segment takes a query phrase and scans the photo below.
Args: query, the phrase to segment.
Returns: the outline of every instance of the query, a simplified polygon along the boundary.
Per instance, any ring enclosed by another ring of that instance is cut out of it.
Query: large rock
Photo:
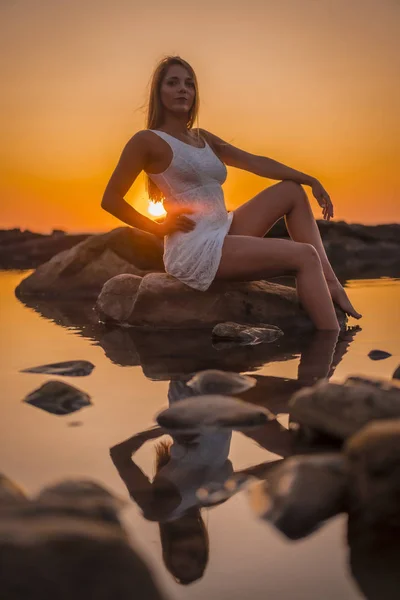
[[[33,599],[48,600],[81,600],[95,598],[127,600],[135,597],[144,600],[161,600],[163,596],[157,587],[149,567],[130,542],[119,518],[120,501],[101,486],[93,482],[67,481],[44,489],[37,498],[21,500],[17,493],[13,503],[10,494],[1,494],[5,484],[9,490],[16,485],[2,477],[0,481],[0,580],[1,598],[9,600]]]
[[[313,326],[305,311],[301,309],[294,289],[274,283],[264,281],[242,282],[224,282],[220,281],[213,283],[207,291],[201,292],[193,289],[167,274],[154,273],[147,275],[140,280],[137,276],[122,275],[114,277],[105,284],[97,300],[96,308],[102,320],[133,326],[170,329],[177,328],[209,328],[223,321],[232,321],[243,324],[251,324],[266,323],[276,325],[285,331],[296,330],[311,330]],[[347,320],[340,310],[337,314],[342,325]]]
[[[164,271],[162,256],[163,248],[162,241],[151,234],[129,227],[122,227],[105,234],[92,236],[70,249],[60,253],[47,262],[38,267],[35,272],[22,281],[16,289],[17,296],[21,298],[28,296],[43,296],[62,299],[71,298],[96,298],[100,292],[105,282],[116,275],[124,273],[133,274],[142,276],[149,272],[156,271]]]

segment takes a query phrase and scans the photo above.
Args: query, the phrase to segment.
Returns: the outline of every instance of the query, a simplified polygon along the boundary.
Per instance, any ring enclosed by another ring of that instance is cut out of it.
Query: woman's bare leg
[[[317,329],[339,331],[340,327],[324,275],[318,253],[312,245],[300,243],[289,240],[230,235],[225,238],[219,268],[216,275],[216,279],[249,280],[281,275],[290,272],[296,275],[297,290],[300,302],[310,317]]]
[[[264,190],[234,211],[234,216],[229,235],[245,235],[263,237],[278,219],[284,216],[289,235],[294,241],[312,244],[317,251],[320,258],[323,270],[332,299],[348,314],[356,318],[362,317],[353,307],[343,287],[338,280],[333,270],[325,251],[317,224],[315,220],[306,194],[302,186],[292,181],[283,181]]]

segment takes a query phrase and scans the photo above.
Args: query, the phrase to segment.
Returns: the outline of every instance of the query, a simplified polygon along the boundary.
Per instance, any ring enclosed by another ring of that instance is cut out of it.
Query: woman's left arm
[[[241,149],[226,142],[217,136],[203,129],[198,130],[208,142],[222,162],[229,166],[232,166],[255,174],[263,177],[275,180],[290,180],[303,185],[309,185],[312,189],[312,193],[322,208],[323,218],[328,220],[333,217],[333,206],[329,194],[323,187],[316,177],[311,176],[287,166],[273,159],[264,156],[252,154]]]

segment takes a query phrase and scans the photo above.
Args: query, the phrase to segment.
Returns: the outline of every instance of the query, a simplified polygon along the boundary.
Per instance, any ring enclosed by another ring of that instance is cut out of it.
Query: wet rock
[[[213,283],[208,290],[201,292],[193,289],[167,274],[161,273],[151,273],[142,278],[141,283],[134,279],[131,287],[125,282],[122,290],[120,279],[108,281],[99,295],[96,308],[102,321],[147,328],[169,329],[182,328],[193,329],[210,328],[224,321],[242,322],[257,325],[268,322],[285,330],[313,330],[314,328],[309,318],[300,307],[295,289],[273,283],[262,281],[245,282],[219,281]],[[338,318],[343,326],[347,318],[341,310],[337,309]],[[119,296],[117,308],[115,302],[115,296]],[[114,284],[116,288],[115,294],[113,288]]]
[[[13,481],[4,475],[0,473],[0,507],[9,504],[26,500],[26,495],[18,485]]]
[[[358,377],[349,377],[344,384],[337,384],[321,381],[311,387],[304,388],[293,395],[289,403],[291,420],[303,427],[343,440],[355,433],[369,422],[378,419],[400,418],[400,386],[393,385],[383,380]]]
[[[68,361],[57,363],[48,364],[36,367],[33,367],[21,370],[20,372],[31,373],[42,373],[63,376],[86,376],[90,374],[94,368],[94,366],[91,362],[83,360],[75,360],[73,361]]]
[[[269,471],[266,481],[257,482],[249,486],[249,496],[250,504],[257,516],[269,521],[288,538],[297,539],[307,536],[318,528],[322,523],[345,509],[346,488],[347,480],[345,459],[338,453],[328,453],[309,456],[297,456],[286,459]]]
[[[229,340],[242,345],[253,345],[261,343],[271,343],[283,335],[283,331],[278,327],[270,325],[262,325],[256,327],[252,326],[244,325],[232,322],[223,322],[215,326],[212,331],[212,336],[220,340]]]
[[[63,382],[55,380],[46,382],[39,388],[28,395],[23,401],[52,414],[59,415],[66,415],[77,411],[87,406],[91,406],[90,396],[77,388]]]
[[[199,372],[195,375],[187,382],[187,386],[193,389],[198,395],[217,394],[228,395],[241,393],[255,386],[257,382],[256,378],[232,372],[228,372],[210,369]]]
[[[384,532],[389,535],[400,534],[400,418],[395,420],[375,422],[369,424],[348,440],[344,448],[349,465],[349,513],[353,520],[353,529],[378,529],[379,536],[384,536]]]
[[[229,396],[212,395],[196,396],[184,399],[158,414],[156,418],[158,424],[170,432],[196,432],[208,429],[229,429],[238,430],[261,426],[275,418],[268,410],[254,406],[246,402]]]
[[[368,355],[371,360],[382,360],[392,356],[392,354],[388,352],[377,349],[373,350],[371,350]]]
[[[394,372],[392,376],[392,378],[396,379],[400,379],[400,364]]]
[[[22,281],[16,289],[16,297],[23,298],[29,296],[36,296],[58,298],[64,301],[68,298],[96,298],[104,285],[110,278],[120,274],[131,274],[142,276],[151,271],[164,271],[162,257],[163,247],[162,243],[156,236],[130,227],[121,227],[104,234],[91,236],[70,249],[55,255],[47,262],[41,265],[30,275]]]

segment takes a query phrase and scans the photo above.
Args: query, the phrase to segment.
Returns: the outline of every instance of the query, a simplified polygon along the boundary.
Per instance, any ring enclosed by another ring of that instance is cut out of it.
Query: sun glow
[[[155,202],[151,200],[149,200],[148,207],[148,212],[151,216],[158,217],[165,216],[166,212],[161,202]]]

